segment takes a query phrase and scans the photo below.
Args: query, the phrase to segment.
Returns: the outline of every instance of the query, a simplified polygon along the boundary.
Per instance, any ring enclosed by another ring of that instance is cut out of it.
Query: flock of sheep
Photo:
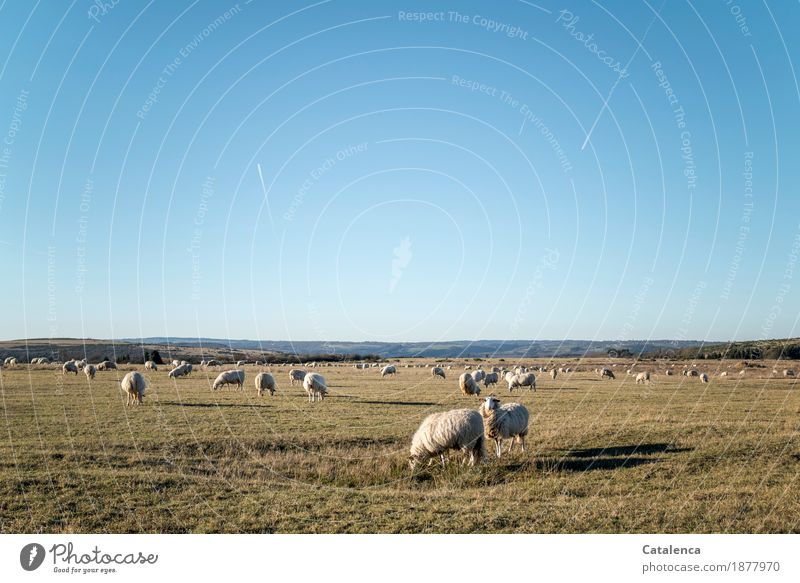
[[[424,419],[412,438],[409,461],[413,469],[427,460],[430,464],[437,458],[444,464],[448,450],[460,450],[466,453],[469,464],[486,459],[485,446],[487,439],[493,440],[497,457],[501,457],[503,441],[510,440],[509,453],[517,442],[524,453],[524,442],[528,432],[529,413],[526,407],[519,403],[502,404],[497,397],[491,395],[481,400],[479,409],[458,409],[434,413]],[[480,396],[482,386],[487,389],[504,379],[511,394],[516,389],[526,388],[536,391],[536,375],[523,366],[517,366],[510,370],[496,366],[487,371],[466,365],[458,378],[458,385],[462,394],[469,396]],[[307,394],[309,402],[322,401],[328,393],[327,381],[321,374],[293,367],[288,373],[290,384],[300,383]],[[142,404],[147,384],[145,376],[136,370],[124,375],[119,385],[126,398],[126,405]],[[106,360],[95,365],[83,360],[74,359],[61,364],[62,374],[83,372],[89,380],[93,380],[98,372],[118,369],[114,362]],[[227,385],[235,385],[238,390],[243,390],[245,380],[244,361],[237,361],[236,368],[219,373],[212,384],[212,390],[218,390]],[[263,370],[255,376],[255,387],[259,396],[275,394],[277,384],[274,375]],[[194,365],[185,361],[173,360],[167,377],[173,379],[191,376]],[[539,373],[548,373],[555,380],[558,374],[569,374],[582,369],[563,367],[537,367]],[[632,367],[625,371],[639,384],[650,383],[652,374],[648,371],[635,372]],[[432,365],[430,371],[431,376],[445,380],[452,366]],[[692,368],[681,371],[685,377],[698,377],[703,384],[709,382],[708,374]],[[613,369],[606,367],[593,369],[600,379],[615,379]],[[386,365],[380,368],[380,377],[398,375],[397,365]],[[205,369],[222,366],[218,360],[204,360],[199,364]],[[18,365],[17,358],[7,357],[3,362],[3,367],[12,368]],[[151,360],[144,363],[145,371],[158,371],[158,365]],[[377,364],[356,363],[354,367],[361,370],[378,366]],[[31,364],[49,364],[49,359],[40,357],[31,360]],[[785,369],[782,376],[795,377],[795,370]],[[668,367],[663,374],[670,377],[675,372]],[[724,371],[718,375],[725,378],[728,372]],[[427,366],[406,364],[406,367]],[[311,362],[307,367],[315,367],[316,363]]]

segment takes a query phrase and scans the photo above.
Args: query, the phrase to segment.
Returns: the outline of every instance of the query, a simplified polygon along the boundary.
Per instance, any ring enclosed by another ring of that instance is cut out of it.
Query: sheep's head
[[[500,401],[496,396],[491,395],[483,399],[483,406],[488,410],[496,410],[500,405]]]

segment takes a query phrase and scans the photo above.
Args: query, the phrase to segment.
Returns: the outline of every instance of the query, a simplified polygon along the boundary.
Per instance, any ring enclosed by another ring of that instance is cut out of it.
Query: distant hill
[[[442,358],[495,356],[500,357],[573,357],[607,355],[609,350],[616,350],[623,354],[638,354],[660,351],[677,350],[702,346],[700,341],[642,340],[619,341],[553,340],[494,340],[427,342],[399,342],[291,341],[228,340],[209,338],[176,338],[150,337],[139,339],[126,339],[125,342],[165,345],[188,346],[297,354],[373,354],[384,358],[395,357],[435,357]]]
[[[651,353],[652,356],[671,356],[681,359],[731,359],[750,360],[800,359],[800,338],[788,338],[786,339],[777,339],[731,342],[725,343],[707,343],[697,346],[691,346],[668,352],[656,350]]]
[[[316,359],[340,359],[354,357],[369,360],[392,358],[476,358],[497,357],[520,358],[567,358],[617,355],[627,357],[637,356],[688,359],[709,358],[754,359],[800,358],[800,338],[726,343],[716,342],[658,340],[602,341],[572,340],[495,340],[423,342],[269,341],[239,339],[146,337],[138,339],[103,340],[99,339],[37,339],[0,341],[0,356],[16,356],[25,362],[34,357],[42,356],[61,361],[73,358],[87,358],[93,362],[107,357],[122,362],[141,363],[146,355],[156,350],[166,359],[182,359],[198,361],[202,358],[220,359],[227,362],[240,359],[277,361],[304,360],[306,356]]]

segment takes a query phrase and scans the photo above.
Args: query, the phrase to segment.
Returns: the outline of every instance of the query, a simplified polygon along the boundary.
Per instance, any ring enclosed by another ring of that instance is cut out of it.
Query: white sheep
[[[155,362],[151,360],[149,360],[145,362],[144,366],[146,370],[158,371],[157,370],[157,366]]]
[[[686,375],[690,377],[695,377],[700,376],[700,372],[695,369],[693,369],[687,371]]]
[[[205,366],[208,367],[218,367],[222,365],[219,361],[211,359],[206,362]]]
[[[441,367],[432,367],[431,372],[432,376],[437,377],[437,376],[446,379],[445,372]]]
[[[650,381],[650,373],[646,371],[645,372],[641,372],[636,375],[635,380],[636,384],[642,383],[642,384],[651,382]]]
[[[236,370],[230,370],[220,373],[216,378],[212,386],[212,390],[217,390],[226,384],[236,384],[238,389],[241,390],[244,384],[245,372],[242,370],[234,369]]]
[[[274,395],[276,387],[276,383],[273,375],[267,372],[260,372],[255,378],[255,385],[259,396],[263,396],[264,392],[269,391],[270,395]]]
[[[176,359],[174,359],[171,364],[172,364],[172,367],[175,368],[181,365],[181,362]]]
[[[297,380],[302,383],[307,373],[308,372],[302,369],[291,369],[289,372],[290,384],[293,386]]]
[[[425,418],[412,438],[409,461],[412,470],[422,463],[438,456],[444,466],[445,459],[444,454],[450,450],[461,450],[469,454],[469,464],[474,465],[476,459],[485,460],[485,447],[484,424],[479,412],[469,409],[459,409],[438,413],[434,413]]]
[[[707,374],[705,373],[699,374],[699,376],[702,383],[707,383],[709,382],[709,378]]]
[[[177,378],[183,376],[188,376],[191,371],[191,365],[187,364],[183,364],[177,366],[168,372],[168,378]]]
[[[726,371],[724,371],[718,374],[720,375],[718,376],[722,377],[726,377],[728,376],[728,372]]]
[[[73,372],[76,376],[78,373],[78,369],[76,365],[74,360],[66,362],[62,365],[62,373],[65,374],[69,372]]]
[[[482,380],[484,379],[486,373],[481,369],[479,367],[478,369],[472,372],[471,375],[476,383],[478,383]]]
[[[393,365],[390,365],[383,367],[380,372],[381,376],[384,377],[388,375],[392,375],[396,374],[396,367]]]
[[[113,362],[107,360],[102,362],[97,365],[97,370],[100,371],[115,370],[117,369],[117,365]]]
[[[87,359],[82,359],[80,360],[76,360],[75,363],[76,367],[80,370],[81,370],[85,367],[87,363]]]
[[[667,369],[664,374],[667,376],[671,376],[673,375],[673,371],[671,369]]]
[[[484,383],[484,386],[488,388],[491,385],[497,384],[498,380],[499,380],[499,376],[498,372],[493,372],[489,373],[486,373],[483,379]]]
[[[140,404],[143,402],[143,398],[146,387],[146,381],[142,374],[136,371],[133,371],[126,374],[122,380],[120,386],[127,396],[126,401],[126,406],[132,404]]]
[[[480,394],[480,387],[471,375],[470,373],[466,372],[460,375],[459,380],[459,385],[461,392],[465,395],[476,395],[476,396]]]
[[[91,364],[86,364],[82,369],[88,380],[94,379],[96,374],[97,370],[95,366]]]
[[[238,367],[242,367],[246,365],[246,361],[244,360],[238,360],[235,365],[238,369]]]
[[[501,457],[502,445],[502,440],[511,439],[508,451],[510,453],[516,440],[520,442],[522,451],[524,452],[524,441],[528,431],[529,414],[527,408],[518,403],[509,403],[501,406],[499,399],[489,395],[481,404],[479,411],[483,419],[486,437],[495,441],[497,458]]]
[[[324,377],[317,373],[307,373],[303,380],[303,386],[309,398],[309,403],[318,400],[322,401],[328,390],[326,381]]]
[[[512,392],[514,388],[528,387],[535,392],[536,388],[536,378],[534,373],[525,373],[521,374],[515,374],[510,379],[506,376],[506,381],[508,385],[509,392]]]
[[[607,377],[611,379],[615,379],[615,376],[613,372],[608,368],[605,367],[601,369],[600,373],[601,379]]]

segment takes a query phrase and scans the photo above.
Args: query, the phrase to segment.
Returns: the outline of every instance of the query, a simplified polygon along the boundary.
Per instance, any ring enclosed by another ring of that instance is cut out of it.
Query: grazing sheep
[[[394,365],[390,365],[383,367],[380,372],[381,376],[384,377],[388,375],[393,375],[397,373],[396,368]]]
[[[709,382],[709,378],[707,374],[705,373],[699,374],[699,376],[702,383],[707,383]]]
[[[724,371],[719,374],[720,377],[726,377],[728,376],[728,372],[726,371]]]
[[[636,375],[635,380],[636,384],[638,384],[642,383],[642,384],[651,382],[650,381],[650,373],[646,371],[645,372],[641,372]]]
[[[664,374],[667,376],[671,376],[673,375],[673,371],[671,369],[667,369]]]
[[[218,367],[222,365],[219,361],[211,359],[206,362],[205,366],[208,367]]]
[[[133,371],[126,374],[122,380],[120,386],[127,396],[126,401],[126,406],[132,404],[141,404],[143,401],[143,397],[146,387],[145,379],[142,374],[136,371]]]
[[[446,379],[445,372],[441,367],[432,367],[431,372],[432,376],[437,377],[437,376]]]
[[[550,376],[554,381],[557,377],[557,371],[554,367],[550,372]]]
[[[700,372],[695,369],[692,369],[687,371],[687,376],[691,377],[695,377],[700,376]]]
[[[471,370],[472,367],[469,365],[465,365],[464,368],[465,371],[470,370]]]
[[[95,377],[97,370],[95,366],[91,364],[86,364],[82,369],[87,378],[87,380],[93,380]]]
[[[479,368],[471,373],[472,379],[477,383],[484,379],[486,373],[481,369]]]
[[[536,378],[534,373],[525,373],[523,374],[515,374],[510,380],[506,378],[508,385],[509,392],[512,392],[514,388],[528,387],[535,392],[536,388]]]
[[[69,372],[73,372],[76,376],[78,373],[78,369],[76,365],[74,360],[66,362],[62,365],[62,373],[65,374]]]
[[[217,390],[226,384],[236,384],[239,391],[243,389],[245,374],[243,370],[234,369],[232,370],[224,371],[217,376],[212,386],[212,390]]]
[[[461,392],[465,395],[476,395],[476,396],[480,394],[480,387],[474,379],[469,373],[465,372],[460,375],[459,380],[459,385]]]
[[[259,396],[263,395],[265,391],[269,391],[270,395],[273,396],[276,388],[276,383],[273,375],[267,372],[260,372],[255,378],[255,385]]]
[[[500,373],[501,369],[499,368],[501,367],[493,366],[491,370],[491,372],[496,373]]]
[[[155,362],[151,360],[145,362],[144,368],[147,370],[157,371],[157,366]]]
[[[80,360],[76,360],[75,363],[76,367],[80,370],[81,370],[85,367],[87,363],[87,359],[82,359]]]
[[[303,386],[309,398],[309,402],[313,402],[317,400],[322,401],[328,390],[326,381],[324,377],[317,373],[309,373],[305,375],[303,382]]]
[[[499,376],[497,372],[487,373],[484,377],[483,382],[484,380],[484,386],[488,388],[491,385],[497,384],[498,380],[499,380]]]
[[[608,368],[602,368],[600,372],[601,379],[607,377],[611,379],[615,379],[615,376],[613,372]]]
[[[290,383],[293,387],[297,380],[302,383],[308,371],[301,369],[292,369],[289,371]]]
[[[237,361],[235,366],[238,368],[246,365],[246,361],[244,360],[240,360],[238,361]]]
[[[97,365],[97,371],[115,370],[117,369],[117,365],[113,362],[107,360],[102,362]]]
[[[183,364],[176,367],[169,371],[168,376],[170,378],[177,378],[183,376],[188,376],[191,372],[191,365],[187,364]]]
[[[527,408],[518,403],[509,403],[501,406],[499,399],[491,396],[484,399],[479,409],[484,425],[486,437],[495,441],[497,458],[501,457],[502,441],[506,439],[511,439],[508,454],[512,449],[515,441],[519,441],[524,452],[524,440],[528,432],[529,414]]]
[[[409,461],[412,470],[425,461],[430,461],[438,455],[443,466],[445,462],[444,453],[450,450],[460,450],[469,454],[469,464],[474,465],[476,458],[485,461],[485,447],[484,424],[479,412],[469,409],[458,409],[444,412],[434,413],[425,418],[412,438]]]
[[[783,376],[786,377],[792,377],[796,376],[796,374],[794,370],[792,369],[785,369],[783,372]]]

